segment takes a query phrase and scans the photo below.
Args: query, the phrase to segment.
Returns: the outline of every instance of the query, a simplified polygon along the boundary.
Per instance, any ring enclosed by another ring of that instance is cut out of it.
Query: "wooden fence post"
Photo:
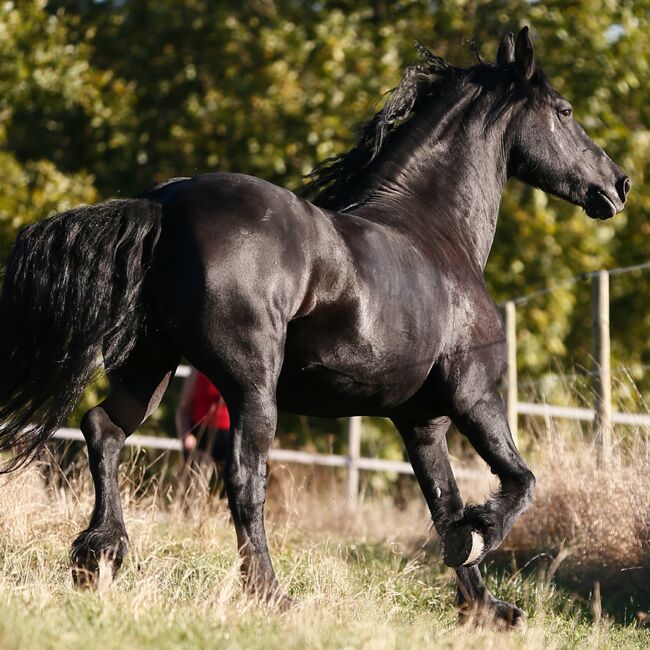
[[[594,336],[595,388],[595,432],[598,445],[599,462],[604,465],[609,461],[611,454],[612,420],[611,373],[610,321],[609,312],[609,276],[608,271],[600,271],[592,276],[592,312]]]
[[[516,352],[517,348],[516,341],[516,310],[514,301],[508,301],[505,305],[505,313],[506,345],[507,349],[506,356],[507,363],[506,378],[506,404],[507,418],[514,443],[518,447],[518,412],[517,373]]]
[[[355,509],[358,503],[359,487],[359,471],[357,463],[360,456],[361,440],[361,417],[350,417],[348,427],[348,471],[347,492],[348,504],[351,509]]]

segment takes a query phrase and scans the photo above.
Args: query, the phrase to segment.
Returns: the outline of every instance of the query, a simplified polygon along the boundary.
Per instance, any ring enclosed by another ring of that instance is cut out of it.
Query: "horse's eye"
[[[564,118],[569,118],[572,116],[573,112],[571,107],[564,107],[558,110],[559,114]]]

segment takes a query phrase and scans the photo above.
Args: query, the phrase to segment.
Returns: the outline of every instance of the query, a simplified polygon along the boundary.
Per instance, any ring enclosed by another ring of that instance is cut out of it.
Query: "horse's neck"
[[[470,111],[461,102],[442,115],[435,116],[435,124],[427,123],[426,117],[416,120],[406,128],[399,142],[381,157],[363,192],[367,200],[367,212],[375,215],[378,220],[396,223],[406,232],[410,231],[416,237],[434,242],[441,239],[457,244],[480,268],[484,268],[494,239],[501,196],[507,177],[507,164],[502,134],[498,126],[486,130],[479,109]]]

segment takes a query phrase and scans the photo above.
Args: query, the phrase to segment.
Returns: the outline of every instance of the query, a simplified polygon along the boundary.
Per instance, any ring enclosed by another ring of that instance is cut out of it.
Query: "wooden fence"
[[[612,445],[612,428],[614,424],[646,427],[650,427],[650,414],[638,414],[614,412],[612,408],[609,279],[609,271],[599,271],[591,275],[592,295],[593,359],[593,373],[594,401],[593,408],[577,408],[522,402],[518,401],[518,389],[516,355],[516,301],[509,301],[504,304],[507,350],[507,364],[505,394],[506,410],[513,437],[517,443],[518,415],[535,416],[593,422],[600,463],[607,463],[611,455]]]
[[[613,424],[650,427],[650,414],[637,414],[612,412],[609,312],[609,271],[600,271],[591,275],[592,289],[592,317],[594,333],[594,378],[595,398],[593,408],[577,408],[518,401],[516,351],[516,299],[504,304],[507,350],[507,367],[505,389],[505,400],[509,424],[516,443],[518,435],[518,419],[520,415],[594,422],[600,462],[606,463],[611,454]],[[410,463],[361,456],[361,417],[349,418],[348,431],[348,454],[344,456],[275,448],[269,453],[272,461],[347,468],[347,494],[349,505],[355,507],[359,492],[359,471],[380,471],[407,474],[413,473]],[[139,435],[131,435],[125,444],[164,451],[182,451],[181,441],[177,439]],[[84,440],[79,429],[61,429],[55,434],[55,438],[66,440]],[[454,472],[460,478],[471,479],[477,477],[475,471],[455,467]],[[185,377],[190,372],[188,367],[180,366],[175,377]],[[632,269],[650,267],[649,263]]]

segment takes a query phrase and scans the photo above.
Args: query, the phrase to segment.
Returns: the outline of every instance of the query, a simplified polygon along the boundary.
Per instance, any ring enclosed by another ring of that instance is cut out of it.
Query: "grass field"
[[[74,591],[66,559],[71,538],[87,524],[92,492],[86,472],[66,486],[45,485],[35,469],[11,479],[0,491],[0,648],[275,648],[650,648],[650,631],[635,623],[637,613],[650,609],[646,534],[648,527],[648,464],[620,462],[615,471],[599,472],[587,453],[558,462],[549,455],[541,456],[536,468],[539,478],[538,503],[511,535],[502,554],[488,562],[486,573],[489,586],[499,597],[516,602],[530,614],[526,632],[503,633],[458,627],[453,601],[453,573],[442,566],[435,538],[430,538],[428,516],[414,491],[398,509],[388,497],[367,498],[355,516],[347,513],[334,480],[321,477],[316,485],[305,483],[295,469],[274,467],[269,509],[269,535],[279,580],[297,601],[295,609],[283,614],[245,599],[240,592],[234,534],[224,505],[200,490],[184,499],[153,483],[145,487],[124,475],[123,496],[132,549],[118,579],[92,593]],[[478,499],[489,485],[487,480],[462,487]],[[590,596],[595,579],[601,584],[602,600]]]

